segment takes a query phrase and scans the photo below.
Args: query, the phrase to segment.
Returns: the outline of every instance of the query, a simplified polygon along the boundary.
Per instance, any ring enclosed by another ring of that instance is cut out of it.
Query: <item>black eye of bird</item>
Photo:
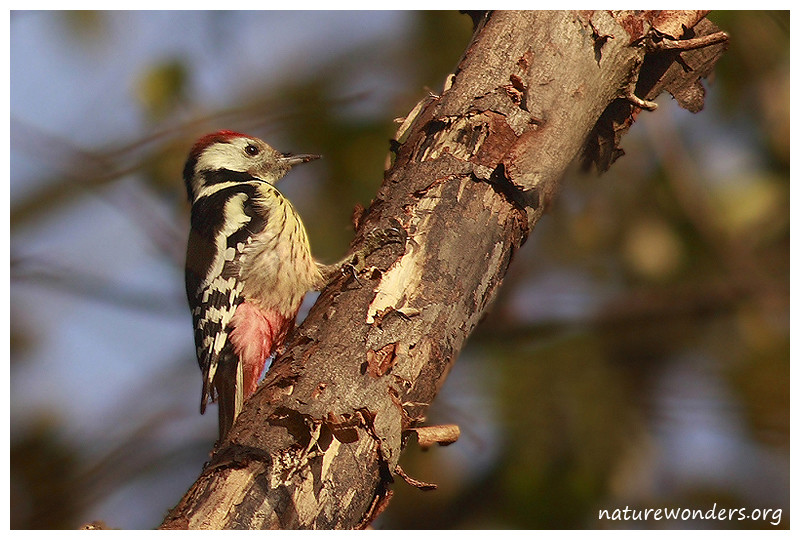
[[[259,151],[259,150],[255,145],[249,144],[244,149],[246,153],[250,156],[254,156],[258,155]]]

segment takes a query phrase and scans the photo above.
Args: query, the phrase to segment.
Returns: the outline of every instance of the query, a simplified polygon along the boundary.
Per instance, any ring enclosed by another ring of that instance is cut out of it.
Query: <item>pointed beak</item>
[[[281,155],[281,162],[287,165],[292,166],[302,163],[304,163],[318,159],[320,159],[322,156],[314,154],[297,154],[285,153]]]

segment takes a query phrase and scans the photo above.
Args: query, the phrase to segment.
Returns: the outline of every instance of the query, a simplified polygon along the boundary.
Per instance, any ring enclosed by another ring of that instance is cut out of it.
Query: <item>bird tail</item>
[[[214,377],[214,384],[217,395],[219,419],[219,441],[225,437],[242,410],[244,398],[244,380],[242,364],[234,355],[230,355],[227,362],[221,362]]]

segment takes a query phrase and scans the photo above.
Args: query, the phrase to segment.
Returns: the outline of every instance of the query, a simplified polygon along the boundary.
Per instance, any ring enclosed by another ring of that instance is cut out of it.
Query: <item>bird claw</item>
[[[376,228],[366,234],[365,237],[364,247],[353,254],[349,260],[341,265],[340,270],[343,275],[352,277],[359,285],[363,285],[357,276],[366,269],[366,257],[383,247],[392,244],[402,244],[404,247],[408,240],[407,232],[397,220],[392,220],[392,226],[387,228],[382,229]]]
[[[359,268],[356,266],[363,267],[363,263],[359,265],[357,259],[353,262],[349,262],[342,265],[341,270],[342,274],[346,276],[348,275],[354,279],[359,286],[363,285],[359,279],[357,274],[364,268]]]
[[[367,234],[366,242],[367,246],[366,252],[371,253],[387,245],[396,243],[405,245],[408,239],[407,232],[398,221],[393,219],[391,227],[381,229],[375,228]]]

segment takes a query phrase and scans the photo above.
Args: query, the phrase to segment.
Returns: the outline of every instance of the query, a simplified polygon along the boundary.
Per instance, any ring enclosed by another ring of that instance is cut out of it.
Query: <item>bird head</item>
[[[192,147],[184,169],[184,178],[191,203],[200,194],[209,177],[208,173],[227,171],[234,173],[243,173],[254,179],[275,185],[294,165],[318,159],[322,156],[311,154],[300,154],[280,153],[258,138],[232,131],[222,130],[201,137]]]

